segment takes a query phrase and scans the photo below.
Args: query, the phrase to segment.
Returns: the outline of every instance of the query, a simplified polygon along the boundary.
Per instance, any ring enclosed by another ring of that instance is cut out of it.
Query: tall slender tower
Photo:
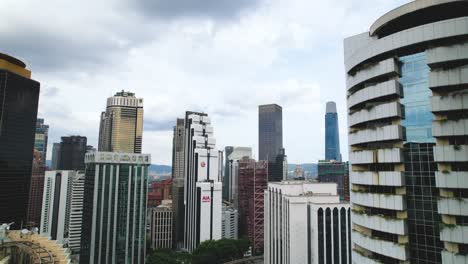
[[[184,216],[185,212],[184,207],[184,195],[185,149],[185,120],[182,118],[178,118],[173,133],[173,144],[172,175],[172,201],[173,219],[172,238],[173,243],[172,247],[175,249],[179,249],[183,247],[184,233]]]
[[[14,222],[11,229],[18,229],[26,224],[31,178],[35,132],[40,84],[36,81],[31,79],[31,72],[26,69],[26,65],[18,59],[0,53],[0,223],[7,223]]]
[[[341,157],[339,141],[339,135],[338,118],[336,106],[336,102],[326,102],[325,126],[325,159],[330,160],[341,161]]]
[[[353,260],[357,263],[468,263],[468,77],[468,2],[453,0],[416,0],[390,11],[376,20],[367,32],[345,39],[344,46],[348,116],[352,192],[351,190],[353,233]]]
[[[142,145],[143,119],[143,98],[136,98],[134,93],[122,91],[107,99],[107,104],[106,111],[101,113],[101,120],[100,125],[98,150],[101,151],[134,153],[141,153]]]
[[[185,121],[185,168],[184,172],[185,176],[185,188],[184,192],[185,208],[184,239],[184,248],[191,253],[202,241],[221,239],[222,201],[221,193],[222,185],[220,181],[220,160],[222,163],[222,152],[215,149],[215,139],[213,136],[213,130],[210,119],[205,113],[186,112]]]
[[[71,136],[67,137],[61,137],[61,141],[59,150],[58,167],[59,170],[85,170],[85,164],[84,160],[87,150],[87,138],[82,136]]]
[[[275,162],[277,157],[281,152],[283,148],[283,142],[282,119],[282,107],[276,104],[269,104],[265,105],[259,105],[259,110],[259,160],[267,160],[271,162]]]

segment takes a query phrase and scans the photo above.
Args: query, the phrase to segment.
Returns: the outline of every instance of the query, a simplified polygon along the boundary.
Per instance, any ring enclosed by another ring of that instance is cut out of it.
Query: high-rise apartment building
[[[317,178],[318,182],[327,183],[333,182],[337,184],[338,192],[341,201],[349,201],[350,199],[349,171],[349,166],[348,162],[342,162],[331,160],[320,160],[317,166],[318,175]]]
[[[36,81],[31,79],[31,72],[26,69],[26,65],[18,59],[0,53],[0,213],[0,223],[7,223],[14,222],[12,229],[19,229],[26,224],[31,178],[35,132],[40,84]]]
[[[227,195],[222,199],[230,203],[233,203],[235,207],[237,206],[238,188],[238,161],[243,158],[247,157],[248,158],[252,158],[252,149],[249,147],[226,147],[225,149],[226,159],[225,172],[223,180],[223,194]]]
[[[100,125],[98,150],[101,151],[114,152],[141,153],[142,145],[143,121],[143,99],[135,97],[135,93],[122,91],[115,94],[114,96],[107,99],[106,111],[102,112]]]
[[[71,191],[70,215],[69,219],[68,234],[68,246],[71,250],[73,255],[79,254],[80,250],[81,237],[82,227],[83,205],[84,197],[84,191],[85,173],[77,172],[73,180]]]
[[[269,104],[265,105],[259,105],[259,146],[258,144],[259,151],[259,160],[267,160],[271,162],[275,162],[277,157],[280,153],[283,148],[283,141],[282,118],[282,107],[276,104]]]
[[[151,163],[150,155],[145,154],[106,152],[88,152],[85,157],[86,167],[84,188],[83,219],[81,236],[80,263],[144,263],[146,254],[146,209],[148,168]]]
[[[52,156],[52,161],[51,168],[52,170],[56,170],[58,168],[60,153],[60,143],[53,143]]]
[[[233,205],[229,204],[223,204],[222,215],[222,238],[225,239],[238,239],[238,229],[239,219],[238,211]]]
[[[263,252],[264,236],[264,191],[267,187],[269,171],[269,161],[257,161],[246,158],[238,161],[239,165],[238,172],[239,184],[238,201],[239,223],[239,236],[242,237],[247,236],[251,244],[253,254],[260,254]]]
[[[32,227],[39,227],[41,215],[42,197],[44,184],[44,180],[46,165],[46,159],[48,136],[48,132],[49,126],[44,124],[44,119],[38,118],[36,124],[36,129],[34,147],[33,161],[30,190],[29,195],[27,226]]]
[[[172,198],[173,220],[173,249],[179,249],[183,248],[184,234],[184,221],[185,217],[184,196],[185,162],[185,119],[181,118],[176,120],[176,125],[173,131],[172,165]]]
[[[82,136],[68,136],[64,137],[61,137],[61,141],[59,151],[58,166],[58,170],[85,170],[85,165],[84,161],[87,148],[87,138]]]
[[[348,117],[352,191],[351,198],[353,209],[353,259],[361,262],[408,263],[468,263],[468,257],[468,212],[468,159],[467,98],[466,91],[468,84],[468,1],[440,0],[433,1],[417,0],[395,9],[377,19],[371,26],[369,32],[347,38],[344,43],[345,66],[347,77]]]
[[[339,263],[346,264],[351,263],[351,238],[350,207],[348,203],[341,203],[337,194],[337,188],[335,183],[315,183],[300,181],[284,181],[277,183],[269,183],[268,188],[265,192],[265,246],[264,259],[266,264],[293,263],[308,263],[312,264],[333,263]],[[371,263],[357,261],[353,263]]]
[[[56,240],[61,244],[66,244],[66,240],[68,237],[71,213],[72,193],[73,182],[75,178],[79,177],[80,173],[76,171],[57,170],[53,171],[46,171],[45,175],[41,219],[40,231],[41,235],[45,236],[52,240]]]
[[[339,135],[338,116],[335,102],[326,102],[325,126],[325,159],[330,160],[341,161],[340,145],[339,140]]]
[[[164,203],[171,200],[165,200],[162,204],[156,207],[152,208],[148,208],[148,212],[149,234],[151,244],[150,245],[151,249],[155,250],[157,249],[172,248],[173,243],[172,239],[173,229],[173,213],[172,208],[170,203]]]
[[[216,144],[210,119],[206,114],[191,112],[186,112],[185,125],[185,162],[184,177],[185,181],[184,192],[185,215],[184,230],[184,248],[191,253],[201,242],[208,240],[216,240],[221,239],[222,184],[220,179],[222,167],[222,151],[215,150]]]

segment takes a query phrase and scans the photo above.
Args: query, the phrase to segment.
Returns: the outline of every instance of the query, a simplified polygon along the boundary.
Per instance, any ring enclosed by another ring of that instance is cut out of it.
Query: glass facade
[[[21,76],[5,70],[0,69],[0,213],[0,223],[7,223],[14,222],[11,229],[19,229],[26,224],[31,178],[33,159],[34,139],[37,115],[39,92],[39,83],[35,81]],[[0,58],[3,66],[4,61]],[[9,62],[5,62],[7,66]]]
[[[341,161],[341,158],[339,142],[338,117],[337,112],[328,112],[325,116],[325,160],[332,160]]]
[[[263,105],[259,106],[259,160],[267,160],[271,162],[276,162],[276,158],[280,153],[283,148],[282,133],[282,108],[278,105],[272,104],[270,105]]]
[[[437,200],[438,192],[435,182],[435,172],[437,168],[433,155],[433,147],[436,141],[432,136],[432,125],[433,115],[430,108],[430,97],[432,93],[428,86],[429,74],[429,69],[427,65],[425,52],[399,58],[401,65],[401,76],[400,80],[403,90],[403,97],[401,101],[404,107],[405,119],[401,121],[405,129],[404,158],[406,189],[406,198],[408,213],[408,226],[410,249],[410,257],[411,263],[441,263],[441,252],[443,245],[439,238],[439,217],[437,209]]]

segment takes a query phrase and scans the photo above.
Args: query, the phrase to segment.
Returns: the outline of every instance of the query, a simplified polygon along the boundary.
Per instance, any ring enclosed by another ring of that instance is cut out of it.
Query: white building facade
[[[72,186],[71,201],[71,205],[69,223],[69,228],[68,235],[69,233],[68,242],[68,247],[72,250],[72,254],[76,254],[80,252],[81,233],[82,221],[83,209],[84,187],[85,176],[84,173],[78,173],[73,182]]]
[[[151,247],[153,250],[166,248],[168,249],[172,247],[173,239],[172,240],[173,228],[173,213],[171,204],[165,204],[163,200],[163,204],[155,208],[148,208],[148,221],[150,225],[150,233]]]
[[[83,175],[76,171],[55,170],[53,171],[46,171],[45,175],[42,206],[40,233],[52,240],[56,240],[60,244],[66,244],[68,236],[71,212],[72,189],[74,180]]]
[[[206,114],[191,112],[187,112],[185,119],[185,133],[186,137],[185,144],[184,197],[185,216],[184,227],[184,249],[191,252],[202,242],[208,240],[216,240],[221,239],[222,191],[221,175],[222,165],[222,152],[215,149],[216,144],[210,119]]]
[[[288,263],[292,264],[351,263],[351,251],[350,244],[351,240],[350,225],[350,207],[348,203],[341,203],[337,194],[337,188],[335,183],[314,183],[302,181],[285,181],[274,183],[270,183],[265,191],[264,258],[266,264]]]
[[[238,239],[238,210],[236,209],[231,206],[227,206],[223,205],[222,218],[222,238],[229,239]]]

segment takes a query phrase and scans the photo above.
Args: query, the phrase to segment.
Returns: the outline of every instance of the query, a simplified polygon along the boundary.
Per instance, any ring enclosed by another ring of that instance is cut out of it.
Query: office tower
[[[239,236],[242,237],[247,236],[252,246],[252,251],[254,255],[263,253],[264,233],[263,229],[264,221],[264,191],[267,187],[268,177],[268,161],[257,161],[246,158],[239,161],[239,167],[238,172],[239,176],[239,186],[243,186],[239,189],[238,200],[239,222]]]
[[[57,240],[61,244],[65,244],[68,237],[70,218],[71,206],[72,188],[74,179],[80,175],[79,172],[73,171],[63,171],[57,170],[55,171],[46,171],[45,175],[42,205],[41,222],[40,231],[41,235],[45,236],[53,240]]]
[[[176,120],[176,126],[174,126],[173,135],[172,160],[172,198],[173,220],[173,249],[179,249],[183,248],[184,234],[184,221],[185,217],[184,200],[184,181],[185,173],[184,175],[185,161],[185,122],[183,118]]]
[[[232,152],[233,152],[234,148],[233,146],[226,146],[225,148],[224,155],[226,158],[225,157],[224,171],[222,183],[223,187],[222,194],[223,201],[229,201],[230,197],[229,199],[229,181],[231,170],[232,169],[230,166],[229,161],[229,157]]]
[[[150,155],[146,154],[101,152],[91,152],[86,154],[85,160],[86,164],[83,210],[80,256],[80,263],[144,263],[146,254],[146,207],[148,168],[151,163]]]
[[[0,223],[15,223],[10,227],[13,229],[19,229],[26,224],[31,178],[36,120],[40,85],[37,81],[31,79],[31,72],[26,69],[26,65],[18,59],[0,53],[0,213]]]
[[[222,152],[215,149],[216,142],[214,137],[210,119],[205,113],[186,112],[185,121],[185,178],[184,197],[185,201],[184,248],[191,253],[201,242],[208,240],[216,240],[221,239],[221,220],[222,188],[220,180],[220,175],[222,163]]]
[[[52,156],[52,163],[51,168],[52,170],[56,170],[58,168],[60,153],[60,143],[53,143]]]
[[[237,206],[238,186],[238,161],[245,157],[252,158],[252,149],[249,147],[226,147],[225,149],[226,159],[225,172],[223,180],[223,194],[226,194],[226,196],[223,200],[233,203],[235,207]]]
[[[265,192],[265,251],[264,255],[265,263],[271,264],[278,263],[309,263],[313,264],[330,263],[340,263],[344,264],[351,263],[351,240],[350,207],[348,203],[340,203],[335,183],[315,183],[300,181],[285,181],[277,183],[269,183],[268,188]],[[355,263],[371,263],[358,261],[353,259]]]
[[[325,126],[325,159],[330,160],[341,161],[341,157],[339,141],[339,135],[338,118],[336,106],[336,102],[326,102]]]
[[[165,200],[162,204],[156,207],[152,208],[148,208],[148,220],[150,231],[150,247],[154,250],[158,249],[171,248],[173,243],[172,238],[173,230],[172,232],[173,224],[173,213],[171,204],[170,200]]]
[[[271,162],[269,162],[269,170],[268,181],[273,182],[277,182],[288,179],[287,178],[288,167],[287,162],[287,157],[285,153],[285,149],[283,148],[282,148],[277,156],[276,155],[275,161]]]
[[[283,144],[282,117],[282,107],[276,104],[268,104],[266,105],[259,105],[259,110],[259,160],[267,160],[271,162],[275,162],[277,156],[283,148]]]
[[[48,132],[49,126],[44,124],[44,119],[38,118],[36,124],[36,129],[34,147],[33,162],[31,179],[31,183],[29,195],[27,226],[32,227],[39,227],[41,215],[42,198],[44,182],[44,178],[46,166],[46,159],[48,136]]]
[[[468,71],[467,57],[468,53],[468,2],[451,0],[445,1],[428,1],[418,0],[399,7],[382,16],[371,25],[369,32],[348,38],[344,41],[345,67],[347,76],[348,116],[352,193],[350,198],[353,205],[353,229],[354,255],[364,258],[366,262],[379,261],[387,263],[468,263],[467,219],[468,199],[468,157],[466,92]]]
[[[122,90],[122,91],[107,99],[106,111],[102,112],[100,126],[98,151],[135,153],[141,153],[142,143],[143,121],[143,98],[136,98],[134,93],[126,92]]]
[[[71,250],[73,254],[79,254],[80,250],[81,237],[82,225],[83,207],[84,195],[84,189],[85,177],[84,173],[76,173],[76,177],[74,177],[71,190],[71,196],[70,213],[68,235],[68,246]]]
[[[332,182],[337,183],[338,193],[340,200],[345,201],[349,201],[350,197],[349,196],[349,167],[348,162],[342,162],[331,160],[320,160],[318,164],[318,175],[317,180],[324,183],[328,182],[328,183]]]
[[[231,204],[223,204],[222,213],[222,238],[225,239],[238,239],[238,210]]]
[[[164,179],[166,180],[162,180],[154,182],[153,182],[149,188],[148,193],[148,202],[147,206],[148,208],[152,207],[156,207],[162,204],[162,201],[171,199],[172,179]]]
[[[85,165],[84,160],[87,149],[87,138],[80,136],[70,136],[66,137],[61,137],[61,141],[59,151],[58,166],[58,170],[85,170]]]

